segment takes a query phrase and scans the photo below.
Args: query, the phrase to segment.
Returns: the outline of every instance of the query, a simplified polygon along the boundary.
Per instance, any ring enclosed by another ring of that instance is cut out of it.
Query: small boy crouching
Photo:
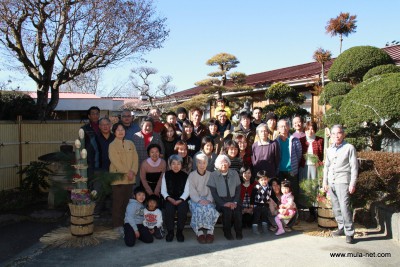
[[[158,197],[154,195],[150,195],[147,200],[147,207],[144,211],[144,219],[143,224],[156,239],[163,239],[164,235],[164,231],[162,225],[163,224],[162,213],[157,207],[159,201]]]
[[[153,237],[148,228],[143,225],[144,217],[144,209],[145,193],[144,189],[139,187],[134,190],[133,195],[134,199],[130,199],[126,210],[124,224],[124,240],[126,245],[130,247],[134,246],[137,238],[138,239],[145,243],[153,243]]]

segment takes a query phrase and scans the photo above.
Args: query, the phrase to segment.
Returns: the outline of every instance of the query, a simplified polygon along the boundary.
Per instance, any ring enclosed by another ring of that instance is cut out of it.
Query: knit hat
[[[186,117],[188,115],[187,110],[183,107],[179,107],[177,110],[176,114],[177,112],[177,114],[184,113],[186,114]]]
[[[271,119],[275,119],[273,120],[277,121],[277,116],[272,112],[268,112],[266,116],[265,122],[266,121],[267,121]]]

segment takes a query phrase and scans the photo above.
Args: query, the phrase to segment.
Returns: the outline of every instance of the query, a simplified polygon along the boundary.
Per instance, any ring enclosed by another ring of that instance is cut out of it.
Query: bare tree
[[[314,52],[313,57],[313,59],[317,62],[321,64],[321,79],[322,87],[324,87],[325,81],[325,63],[331,60],[332,59],[332,55],[331,51],[322,49],[323,48],[319,48]]]
[[[145,52],[161,47],[169,33],[165,25],[166,19],[156,15],[152,0],[87,0],[83,1],[73,0],[0,0],[0,42],[23,66],[29,77],[35,81],[37,88],[39,117],[43,119],[56,107],[59,99],[59,89],[61,85],[74,79],[80,75],[95,69],[102,68],[128,58],[141,58]],[[48,102],[48,92],[52,93],[51,98]]]
[[[73,92],[86,93],[95,94],[99,93],[99,83],[101,79],[101,75],[102,73],[101,69],[94,69],[92,70],[82,74],[74,79],[64,84],[60,87],[60,91],[65,92]]]
[[[342,46],[343,36],[347,37],[350,34],[356,32],[356,28],[357,28],[356,24],[357,20],[356,19],[357,15],[351,15],[351,17],[349,13],[343,13],[341,12],[336,18],[332,18],[329,20],[327,25],[325,29],[326,29],[326,33],[332,34],[330,35],[333,36],[339,35],[340,39],[340,54],[342,50]]]
[[[130,97],[134,95],[130,85],[130,83],[127,79],[126,81],[119,82],[119,83],[113,86],[111,90],[107,93],[107,97]]]
[[[321,64],[321,69],[320,80],[318,77],[314,82],[313,89],[315,89],[311,92],[316,95],[320,95],[325,85],[325,63],[331,60],[332,59],[332,55],[330,51],[322,48],[318,48],[315,52],[314,50],[313,58],[315,61]],[[322,113],[325,114],[326,112],[326,103],[324,103]]]
[[[161,85],[158,85],[156,89],[152,87],[152,83],[150,80],[150,76],[155,75],[159,72],[157,69],[149,67],[138,67],[140,68],[135,68],[131,70],[130,80],[133,88],[137,90],[141,96],[149,100],[151,106],[153,107],[155,98],[159,97],[162,98],[168,98],[168,96],[176,90],[175,86],[171,84],[172,80],[173,80],[171,76],[161,76]]]

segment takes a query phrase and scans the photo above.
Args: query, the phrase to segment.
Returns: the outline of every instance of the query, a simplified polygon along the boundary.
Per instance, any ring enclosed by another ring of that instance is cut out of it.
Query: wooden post
[[[19,184],[21,187],[22,183],[22,147],[22,116],[20,115],[17,116],[18,127],[19,151],[19,160],[18,164],[19,172]]]

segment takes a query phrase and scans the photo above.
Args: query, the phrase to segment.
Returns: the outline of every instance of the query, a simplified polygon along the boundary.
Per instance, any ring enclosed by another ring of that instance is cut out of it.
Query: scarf
[[[161,158],[157,158],[159,159],[155,162],[150,158],[149,158],[146,160],[148,164],[152,167],[157,167],[159,166],[161,162]]]
[[[141,132],[144,138],[145,147],[148,148],[146,147],[150,144],[152,137],[152,132],[148,133],[150,134],[145,134],[142,130]]]

